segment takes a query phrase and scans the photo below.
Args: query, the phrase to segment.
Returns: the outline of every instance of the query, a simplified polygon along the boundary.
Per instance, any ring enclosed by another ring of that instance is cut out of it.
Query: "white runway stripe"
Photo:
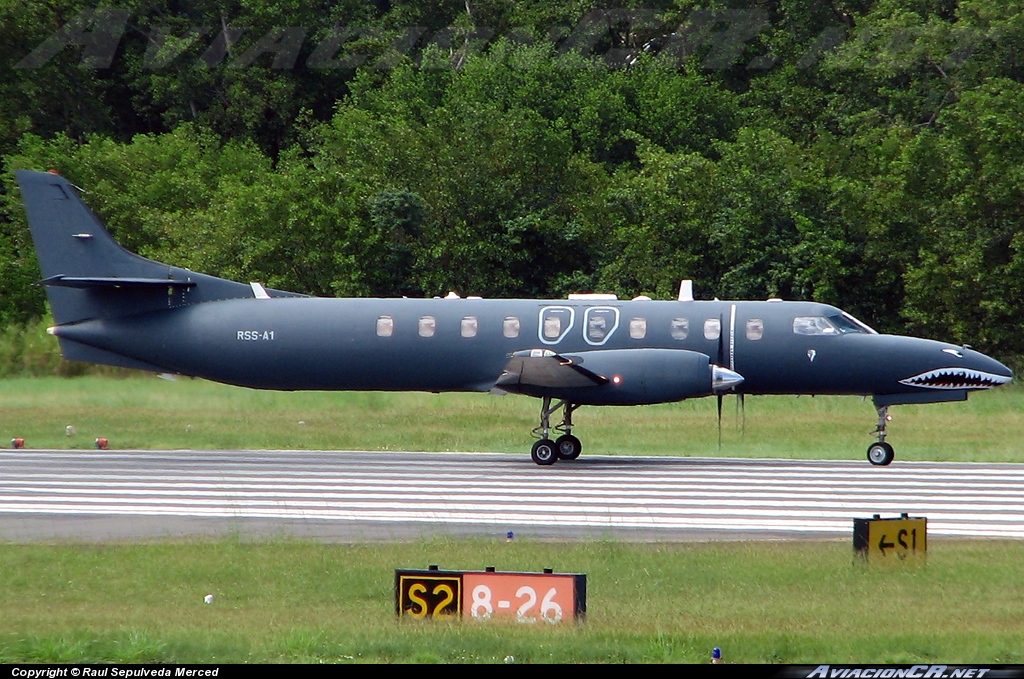
[[[371,522],[646,529],[850,534],[853,518],[903,513],[928,517],[931,535],[1024,538],[1024,464],[898,463],[883,469],[849,462],[680,458],[593,457],[548,468],[535,467],[525,456],[489,454],[439,454],[300,451],[237,452],[163,451],[0,451],[0,521],[20,516],[132,516]]]
[[[14,507],[61,498],[87,506],[103,503],[135,505],[142,498],[188,498],[191,503],[218,503],[226,501],[256,506],[272,503],[296,507],[324,505],[328,506],[365,507],[384,502],[396,502],[401,506],[416,502],[422,507],[464,508],[473,511],[500,511],[509,505],[532,507],[541,512],[550,512],[551,497],[526,494],[448,492],[440,496],[436,493],[394,493],[383,490],[378,493],[277,491],[223,486],[200,491],[178,487],[142,489],[130,488],[99,488],[8,489],[2,494],[3,506]],[[902,498],[897,502],[890,496],[860,497],[839,502],[836,498],[814,499],[796,493],[786,496],[716,497],[711,505],[717,510],[734,510],[751,511],[751,501],[756,500],[765,506],[778,505],[787,512],[806,510],[827,510],[839,506],[846,512],[873,513],[896,506],[934,514],[955,509],[956,515],[979,514],[988,515],[996,508],[1000,513],[993,521],[1019,521],[1024,519],[1024,502],[1017,504],[988,500],[959,501],[955,503],[917,500]],[[571,491],[559,496],[559,503],[579,511],[627,512],[638,507],[648,511],[686,511],[699,513],[709,506],[709,496],[669,499],[662,497],[615,497],[583,496]]]
[[[809,504],[862,503],[891,502],[894,496],[892,490],[874,488],[826,489],[787,489],[768,485],[755,489],[732,483],[711,490],[679,484],[674,485],[582,487],[576,484],[570,488],[532,485],[470,484],[464,487],[445,487],[443,497],[469,500],[483,498],[516,502],[533,498],[548,503],[553,496],[563,501],[586,502],[596,499],[613,505],[643,503],[668,504],[690,504],[711,501],[726,504],[748,504],[752,502],[784,502]],[[162,483],[94,481],[89,479],[86,485],[57,481],[27,481],[0,483],[0,495],[25,494],[55,496],[78,495],[188,495],[197,496],[220,495],[227,491],[239,497],[295,497],[312,495],[326,499],[342,497],[354,499],[396,496],[409,500],[430,500],[439,497],[438,485],[328,482],[324,483],[303,482],[294,484],[222,481],[207,483],[176,480]],[[1016,489],[952,490],[914,487],[901,490],[898,496],[902,502],[934,504],[938,498],[943,506],[998,506],[1005,511],[1024,511],[1024,496]]]

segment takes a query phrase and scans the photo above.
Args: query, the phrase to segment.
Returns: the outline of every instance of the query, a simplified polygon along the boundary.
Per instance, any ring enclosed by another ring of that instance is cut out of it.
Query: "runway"
[[[0,541],[71,540],[91,541],[225,535],[249,537],[304,537],[343,541],[417,538],[423,536],[504,536],[509,530],[518,536],[540,539],[608,538],[642,540],[838,538],[851,535],[853,518],[907,514],[927,517],[930,536],[1024,538],[1024,464],[896,462],[881,469],[862,461],[810,461],[765,459],[586,456],[549,467],[536,467],[526,454],[315,451],[95,451],[0,451]]]

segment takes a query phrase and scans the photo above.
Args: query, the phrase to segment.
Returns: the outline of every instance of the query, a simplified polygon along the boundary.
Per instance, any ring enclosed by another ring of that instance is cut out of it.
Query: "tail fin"
[[[55,321],[59,326],[89,319],[106,319],[185,306],[211,300],[253,297],[253,288],[247,285],[197,273],[144,258],[126,250],[116,243],[97,218],[84,203],[71,183],[55,173],[17,170],[16,174],[43,278],[39,284],[44,285]],[[62,353],[67,359],[156,370],[133,360],[60,338]]]
[[[212,299],[252,297],[252,289],[247,285],[199,274],[144,258],[126,250],[116,243],[97,218],[82,201],[72,184],[56,173],[16,171],[41,271],[54,318],[59,325],[87,319],[108,318],[187,305]]]

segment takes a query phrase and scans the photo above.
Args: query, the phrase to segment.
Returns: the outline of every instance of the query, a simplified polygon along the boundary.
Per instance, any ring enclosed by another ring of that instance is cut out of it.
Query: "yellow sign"
[[[854,550],[871,562],[894,563],[925,558],[927,546],[927,519],[923,517],[911,517],[904,514],[898,518],[882,518],[877,514],[871,519],[854,519]]]
[[[457,575],[443,575],[425,574],[421,572],[413,574],[396,574],[396,608],[400,616],[408,616],[414,618],[431,618],[445,616],[461,617],[461,578]]]

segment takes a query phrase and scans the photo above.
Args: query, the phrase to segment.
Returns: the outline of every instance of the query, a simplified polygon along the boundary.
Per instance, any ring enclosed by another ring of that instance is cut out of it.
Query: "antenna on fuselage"
[[[678,301],[685,302],[689,302],[694,301],[693,292],[693,280],[686,279],[681,281],[679,290]]]

